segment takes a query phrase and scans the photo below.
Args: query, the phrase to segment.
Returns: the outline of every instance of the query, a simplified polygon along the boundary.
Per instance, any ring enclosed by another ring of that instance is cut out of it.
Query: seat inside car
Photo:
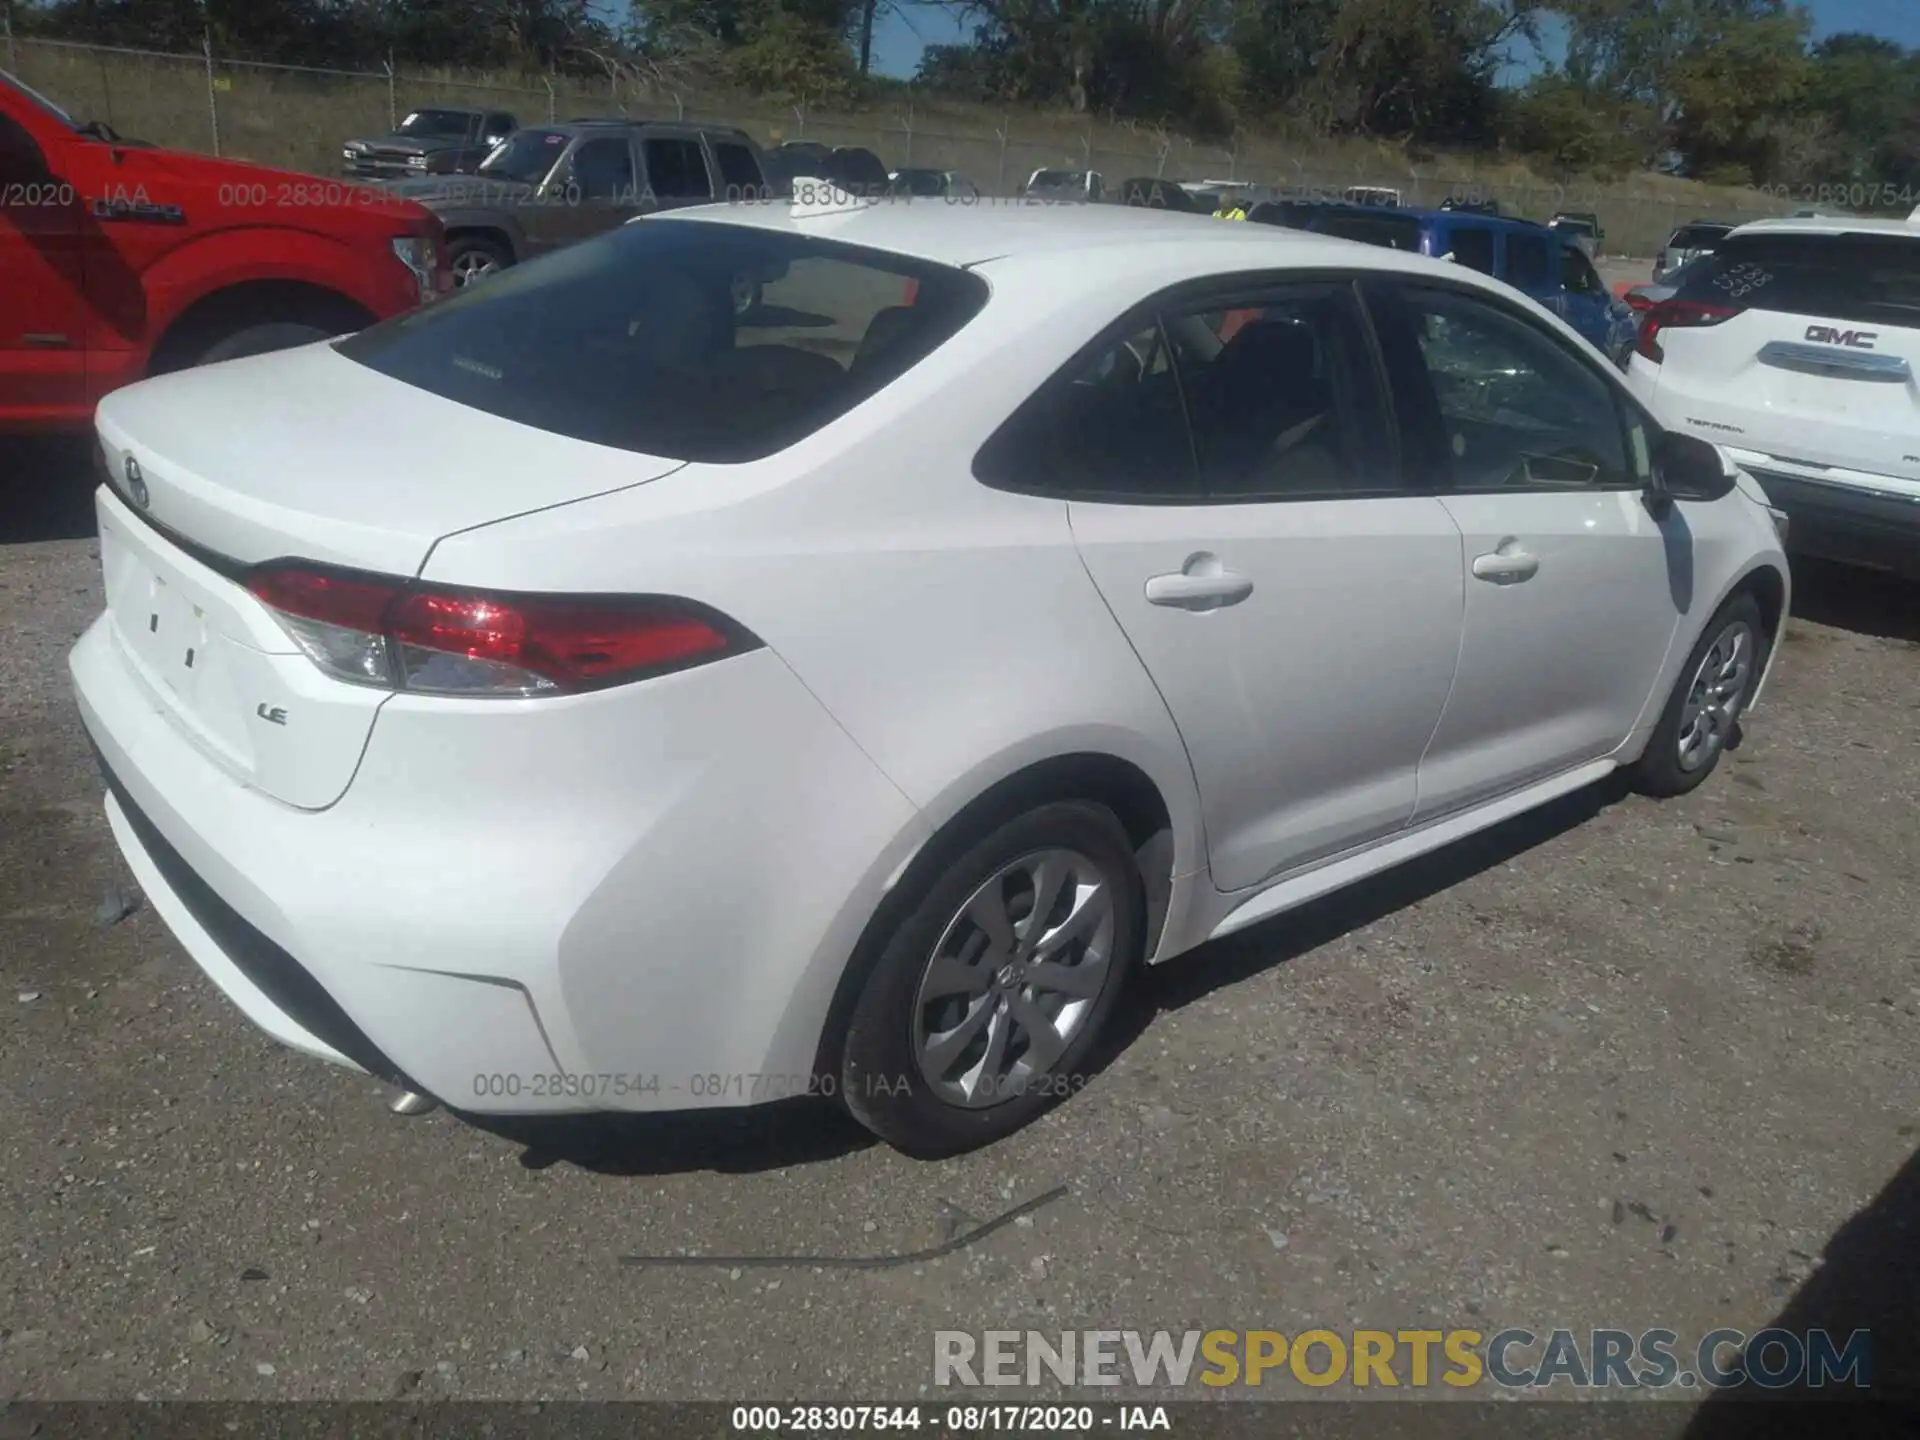
[[[1289,318],[1268,318],[1242,324],[1202,375],[1196,419],[1209,489],[1218,492],[1267,493],[1286,489],[1320,490],[1339,484],[1338,445],[1329,422],[1332,398],[1314,326]]]

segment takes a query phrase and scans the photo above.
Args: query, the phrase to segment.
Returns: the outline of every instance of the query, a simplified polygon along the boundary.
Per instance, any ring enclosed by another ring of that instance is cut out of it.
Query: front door
[[[17,426],[70,424],[86,416],[85,337],[88,310],[84,284],[82,208],[76,188],[22,125],[0,112],[0,423]]]
[[[1185,741],[1201,797],[1214,884],[1232,892],[1401,829],[1414,812],[1416,764],[1442,711],[1459,651],[1462,582],[1459,534],[1438,499],[1405,492],[1379,383],[1350,284],[1245,288],[1169,309],[1101,352],[1060,396],[1049,422],[1053,474],[1078,476],[1069,519],[1088,571],[1158,687]]]
[[[1577,350],[1517,305],[1455,288],[1380,281],[1368,291],[1409,453],[1430,479],[1465,541],[1465,630],[1452,694],[1420,766],[1417,823],[1608,755],[1628,738],[1646,703],[1689,598],[1688,532],[1677,511],[1657,522],[1645,503],[1649,445],[1599,356]]]

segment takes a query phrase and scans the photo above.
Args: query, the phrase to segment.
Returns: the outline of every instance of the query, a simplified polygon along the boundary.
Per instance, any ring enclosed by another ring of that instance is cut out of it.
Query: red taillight
[[[1741,312],[1738,308],[1673,299],[1652,306],[1641,321],[1636,343],[1636,353],[1657,364],[1664,360],[1664,349],[1658,342],[1659,333],[1670,328],[1703,328],[1717,325]]]
[[[496,594],[418,587],[381,577],[295,566],[274,566],[255,572],[248,584],[315,664],[340,679],[421,693],[522,696],[579,692],[654,676],[756,647],[757,639],[704,606],[668,597],[566,597],[529,594]]]
[[[1653,308],[1655,303],[1643,294],[1629,291],[1623,296],[1626,302],[1631,309],[1637,312],[1645,312]]]

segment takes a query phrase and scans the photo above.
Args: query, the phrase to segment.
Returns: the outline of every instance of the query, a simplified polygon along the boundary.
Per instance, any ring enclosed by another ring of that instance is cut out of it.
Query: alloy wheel
[[[1677,741],[1677,763],[1683,772],[1693,773],[1711,762],[1727,744],[1751,675],[1755,649],[1753,632],[1745,621],[1733,621],[1716,636],[1694,672],[1681,716]]]
[[[1093,860],[1071,849],[1047,849],[1007,863],[977,889],[946,926],[926,965],[913,1008],[913,1052],[922,1078],[944,1101],[975,1110],[1017,1097],[1050,1072],[1086,1023],[1113,970],[1117,885]]]

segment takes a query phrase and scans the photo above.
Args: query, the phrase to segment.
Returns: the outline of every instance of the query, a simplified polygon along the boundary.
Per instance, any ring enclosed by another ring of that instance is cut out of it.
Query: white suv
[[[1920,297],[1920,223],[1827,216],[1760,221],[1736,229],[1686,276],[1676,294],[1644,315],[1627,375],[1630,386],[1664,426],[1720,443],[1789,518],[1790,550],[1920,576]]]

